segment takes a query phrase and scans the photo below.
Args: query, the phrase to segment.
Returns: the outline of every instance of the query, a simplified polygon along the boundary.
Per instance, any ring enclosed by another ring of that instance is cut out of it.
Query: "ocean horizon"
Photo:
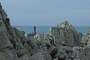
[[[33,32],[33,26],[14,26],[21,31],[23,31],[27,33],[29,33]],[[85,33],[89,31],[90,31],[90,26],[75,26],[75,28],[78,32]],[[51,26],[36,26],[37,32],[46,32],[44,33],[49,32],[50,27],[53,27]]]

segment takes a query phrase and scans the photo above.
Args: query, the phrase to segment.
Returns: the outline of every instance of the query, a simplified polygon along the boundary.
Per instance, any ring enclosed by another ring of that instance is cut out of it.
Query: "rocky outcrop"
[[[41,50],[44,48],[43,52],[44,51],[47,50],[47,51],[51,57],[52,59],[52,60],[56,59],[57,60],[67,60],[80,59],[80,53],[76,53],[79,52],[80,52],[79,49],[80,45],[81,35],[80,36],[79,32],[77,32],[73,26],[66,21],[63,23],[62,23],[56,27],[52,27],[50,31],[51,32],[47,34],[43,33],[39,33],[35,35],[34,43],[38,46],[36,51],[39,52],[37,51],[38,49]],[[79,47],[76,47],[77,46]]]
[[[30,46],[26,43],[28,42],[25,42],[24,32],[22,32],[18,30],[15,28],[14,28],[10,25],[10,21],[8,20],[10,20],[3,9],[1,5],[0,6],[0,60],[18,60],[19,58],[19,60],[24,58],[24,60],[30,60],[28,59],[30,54],[30,48],[29,50]],[[27,47],[29,48],[26,48]],[[28,57],[25,57],[26,56]]]
[[[58,27],[52,27],[50,33],[54,36],[55,40],[55,43],[58,44],[62,45],[63,44],[67,46],[79,46],[80,44],[80,39],[81,41],[80,35],[71,24],[68,23],[68,21],[66,21],[64,22],[59,25],[56,26]]]
[[[90,46],[90,31],[88,32],[87,33],[83,35],[81,42],[82,45],[85,46]]]
[[[90,46],[86,46],[82,48],[80,54],[80,60],[90,60]]]
[[[80,55],[80,59],[83,60],[90,60],[90,56],[89,58],[90,54],[90,31],[89,31],[85,34],[84,34],[81,41],[82,47]]]

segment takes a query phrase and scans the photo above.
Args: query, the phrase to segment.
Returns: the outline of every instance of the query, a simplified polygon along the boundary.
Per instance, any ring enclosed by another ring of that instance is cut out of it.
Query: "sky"
[[[3,7],[7,13],[10,18],[11,24],[15,26],[27,26],[27,25],[31,26],[35,25],[42,26],[52,26],[60,23],[66,20],[67,20],[72,24],[78,26],[90,26],[90,0],[0,0],[3,6]]]

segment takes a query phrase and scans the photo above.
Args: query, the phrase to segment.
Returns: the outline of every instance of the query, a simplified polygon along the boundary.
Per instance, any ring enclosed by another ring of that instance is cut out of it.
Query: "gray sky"
[[[14,25],[22,25],[20,26],[27,25],[50,25],[48,26],[56,25],[56,24],[61,22],[65,20],[68,20],[71,24],[76,25],[80,25],[85,26],[83,25],[88,26],[86,25],[90,26],[90,0],[2,0],[2,4],[5,9],[5,10],[8,14],[11,19],[11,24]]]

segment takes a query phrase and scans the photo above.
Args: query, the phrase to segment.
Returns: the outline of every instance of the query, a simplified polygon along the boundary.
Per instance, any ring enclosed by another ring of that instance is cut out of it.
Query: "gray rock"
[[[25,39],[24,32],[22,32],[18,30],[17,29],[12,27],[10,24],[9,17],[8,19],[7,15],[4,10],[3,11],[1,4],[0,7],[0,60],[20,60],[24,59],[25,60],[29,60],[30,53],[30,49],[26,48],[30,46],[24,44],[28,42],[25,42]]]
[[[56,26],[58,27],[52,27],[50,33],[54,36],[55,40],[55,43],[58,44],[62,45],[63,44],[69,46],[79,46],[80,45],[80,41],[81,39],[79,34],[71,24],[70,24],[66,21],[64,22],[59,25]]]
[[[80,54],[80,60],[90,60],[90,46],[87,46],[83,47],[83,48]]]
[[[18,59],[16,53],[14,49],[7,49],[9,48],[0,50],[0,60],[17,60]]]
[[[39,52],[30,57],[30,60],[51,60],[51,59],[48,53],[46,53],[43,51],[44,52]]]
[[[30,57],[30,60],[45,60],[44,55],[40,54],[42,53],[38,53]]]

